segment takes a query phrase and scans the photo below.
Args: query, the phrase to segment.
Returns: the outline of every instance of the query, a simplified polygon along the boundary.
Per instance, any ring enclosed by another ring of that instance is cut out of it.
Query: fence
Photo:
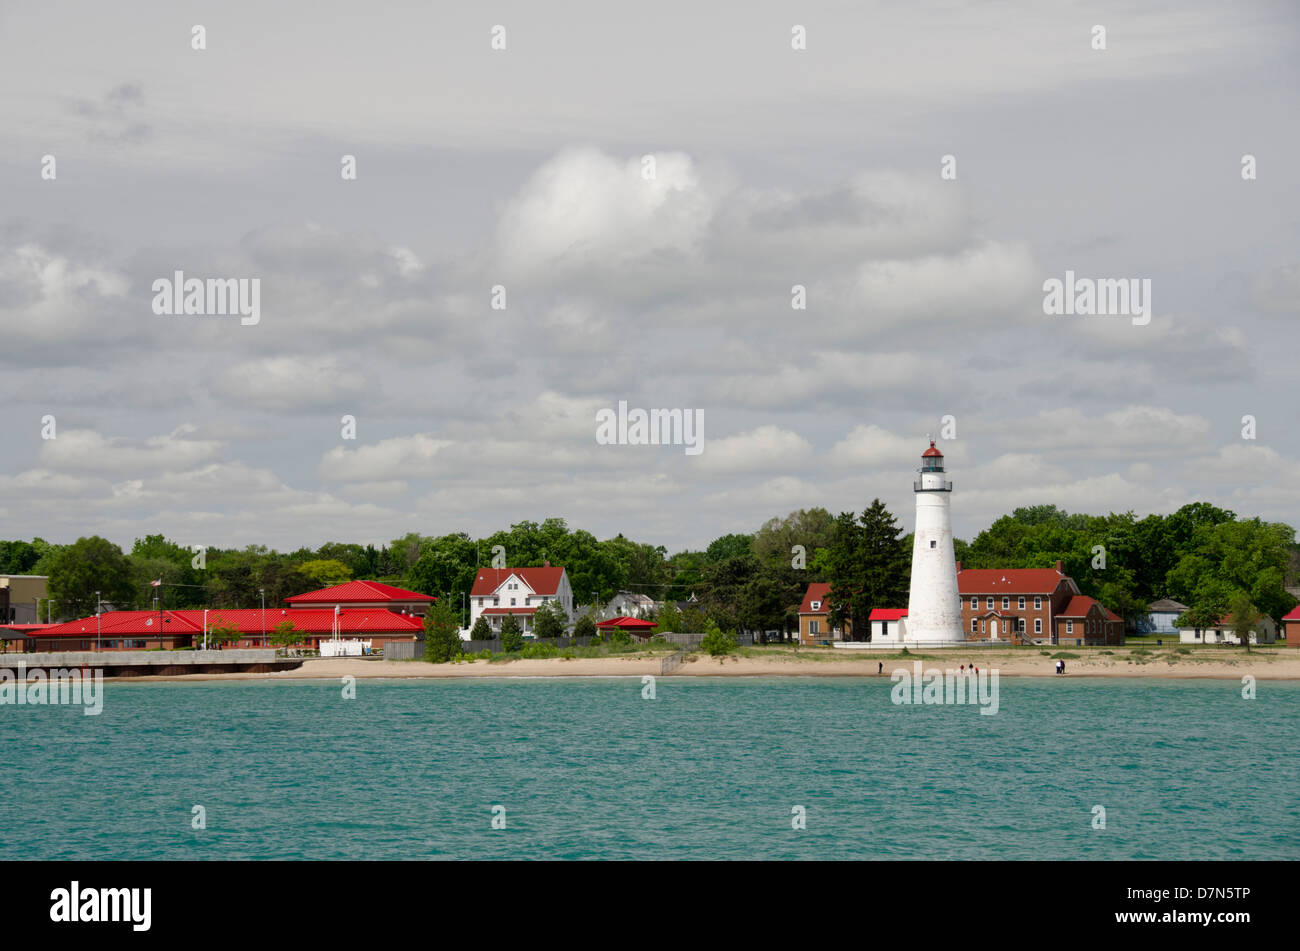
[[[674,671],[681,666],[684,661],[687,652],[685,648],[681,648],[672,654],[662,659],[661,664],[661,676],[666,675]]]
[[[488,650],[494,653],[502,652],[501,639],[473,639],[462,641],[463,650],[467,653],[478,653],[484,650]],[[525,644],[534,643],[550,643],[559,648],[574,646],[588,647],[591,641],[591,637],[561,637],[547,640],[525,640]],[[421,656],[423,649],[422,644],[420,650]]]

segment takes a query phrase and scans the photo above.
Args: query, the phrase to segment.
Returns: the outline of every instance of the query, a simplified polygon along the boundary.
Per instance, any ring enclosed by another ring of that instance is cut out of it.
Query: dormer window
[[[821,609],[821,601],[811,601],[811,608],[813,611],[817,611]]]

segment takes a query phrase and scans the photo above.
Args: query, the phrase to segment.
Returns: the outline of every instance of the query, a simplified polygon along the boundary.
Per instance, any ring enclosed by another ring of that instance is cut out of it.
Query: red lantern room
[[[922,455],[923,465],[921,469],[922,473],[931,472],[944,472],[943,455],[935,446],[934,440],[930,440],[930,446]]]

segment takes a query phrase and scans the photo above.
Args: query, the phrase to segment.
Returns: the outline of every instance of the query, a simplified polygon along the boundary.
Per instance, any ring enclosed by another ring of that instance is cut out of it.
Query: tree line
[[[196,552],[159,534],[137,539],[129,552],[96,535],[62,546],[41,540],[0,542],[0,574],[48,574],[53,618],[66,619],[94,614],[96,597],[118,609],[198,607],[235,608],[279,605],[289,596],[363,577],[438,596],[458,618],[479,569],[498,561],[508,566],[564,565],[578,605],[604,605],[620,590],[639,592],[665,605],[672,622],[699,631],[708,623],[724,631],[795,633],[802,596],[810,582],[829,582],[833,621],[866,616],[872,608],[907,606],[912,539],[878,498],[862,512],[833,514],[818,506],[768,520],[754,532],[721,535],[703,549],[668,554],[665,548],[619,536],[602,540],[557,518],[522,522],[478,540],[462,532],[435,536],[410,533],[383,546],[335,542],[282,554],[261,546]],[[1190,606],[1189,620],[1215,621],[1243,596],[1262,613],[1279,620],[1297,601],[1287,591],[1300,574],[1300,550],[1291,526],[1239,516],[1201,501],[1164,516],[1070,514],[1050,505],[1016,508],[967,542],[955,540],[956,558],[969,568],[1049,568],[1059,559],[1082,590],[1134,624],[1150,602],[1166,596]]]

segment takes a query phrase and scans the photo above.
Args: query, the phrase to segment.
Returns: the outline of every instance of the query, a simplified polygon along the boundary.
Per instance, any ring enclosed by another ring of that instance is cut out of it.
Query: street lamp
[[[207,623],[208,609],[204,609],[203,620],[203,649],[207,650],[207,634],[208,628]]]
[[[261,616],[262,638],[262,647],[266,646],[265,613],[265,594],[264,589],[258,589],[261,596]]]
[[[96,652],[101,651],[101,646],[100,642],[101,636],[101,619],[102,603],[100,591],[96,591],[97,608],[96,612],[97,626]]]

